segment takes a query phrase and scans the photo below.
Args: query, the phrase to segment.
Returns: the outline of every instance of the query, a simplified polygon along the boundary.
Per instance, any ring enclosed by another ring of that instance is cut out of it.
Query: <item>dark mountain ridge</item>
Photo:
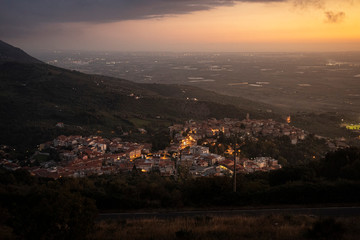
[[[28,63],[42,63],[41,61],[29,55],[19,48],[14,47],[0,40],[0,63],[9,62]]]

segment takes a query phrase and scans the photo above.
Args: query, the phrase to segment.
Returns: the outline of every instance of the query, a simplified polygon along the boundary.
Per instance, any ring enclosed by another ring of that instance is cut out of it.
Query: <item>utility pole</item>
[[[237,154],[240,160],[240,151],[241,153],[240,147],[246,144],[246,142],[244,141],[240,144],[238,145],[237,142],[237,133],[235,134],[234,149],[234,160],[233,177],[233,191],[234,193],[238,191],[237,190],[236,171],[237,156]],[[238,146],[238,148],[236,147]]]
[[[176,171],[175,175],[175,179],[178,180],[179,178],[179,165],[181,161],[182,152],[181,148],[175,160],[175,171]]]

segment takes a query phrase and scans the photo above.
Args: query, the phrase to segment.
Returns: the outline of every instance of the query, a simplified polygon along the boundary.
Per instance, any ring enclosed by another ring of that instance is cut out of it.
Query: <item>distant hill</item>
[[[0,63],[7,62],[29,63],[42,63],[41,61],[29,55],[22,50],[18,48],[12,46],[0,40]]]
[[[266,106],[238,98],[224,96],[194,87],[177,85],[140,84],[125,80],[97,75],[89,75],[52,66],[43,63],[31,57],[21,50],[2,42],[0,52],[0,56],[5,56],[0,63],[0,116],[0,144],[23,146],[35,145],[48,140],[60,134],[107,134],[111,136],[120,136],[123,132],[141,127],[165,125],[190,119],[222,118],[227,117],[244,118],[248,112],[255,117],[277,117],[274,115],[266,112]],[[65,128],[61,129],[54,126],[59,122],[64,122]]]

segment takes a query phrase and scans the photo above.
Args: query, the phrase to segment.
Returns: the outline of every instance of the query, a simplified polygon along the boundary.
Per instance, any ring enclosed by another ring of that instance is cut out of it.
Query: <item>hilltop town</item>
[[[268,171],[278,169],[282,167],[277,160],[270,157],[261,156],[251,159],[242,156],[240,146],[250,140],[255,141],[260,137],[275,137],[288,136],[293,145],[305,139],[307,133],[286,123],[280,123],[271,119],[265,120],[253,120],[248,117],[243,120],[225,118],[220,120],[212,119],[197,122],[191,119],[183,124],[176,124],[169,127],[169,132],[171,140],[169,147],[160,151],[152,152],[152,146],[148,143],[125,142],[120,138],[107,139],[100,136],[92,136],[86,137],[74,135],[68,136],[61,135],[51,141],[39,145],[39,150],[32,156],[30,166],[19,166],[16,162],[5,159],[1,159],[1,165],[12,170],[23,168],[37,176],[53,178],[70,177],[82,177],[93,175],[112,174],[122,172],[136,171],[147,172],[155,171],[164,176],[175,176],[185,171],[193,176],[217,176],[233,174],[235,168],[237,172],[248,173],[259,171]],[[221,146],[220,138],[234,139],[233,144],[228,144],[222,153],[210,152],[211,146]],[[141,129],[145,135],[145,130]],[[236,158],[236,167],[234,164]]]

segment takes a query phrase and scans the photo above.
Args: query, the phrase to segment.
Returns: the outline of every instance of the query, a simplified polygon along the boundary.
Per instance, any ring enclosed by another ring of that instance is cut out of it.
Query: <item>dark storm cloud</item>
[[[40,21],[68,22],[71,21],[94,21],[92,22],[119,20],[138,19],[147,18],[155,16],[161,16],[171,14],[182,14],[202,10],[207,10],[221,6],[229,6],[233,5],[237,2],[277,2],[285,0],[0,0],[1,6],[0,13],[10,19]]]
[[[343,21],[343,20],[345,17],[345,13],[343,12],[338,12],[326,11],[325,14],[326,18],[326,22],[329,23],[337,23]]]
[[[287,0],[192,0],[0,0],[0,35],[5,34],[13,35],[19,33],[33,30],[44,24],[74,22],[89,22],[96,23],[116,21],[142,19],[160,17],[167,15],[185,14],[196,11],[207,10],[221,6],[231,6],[238,2],[281,2]]]
[[[254,3],[291,2],[298,8],[303,9],[310,7],[324,10],[327,21],[333,23],[337,22],[343,18],[345,14],[331,12],[324,7],[327,0],[0,0],[0,38],[5,37],[11,37],[48,32],[55,23],[79,22],[96,23],[154,18],[158,18],[170,15],[174,15],[190,13],[196,11],[208,10],[222,6],[231,6],[239,2]],[[51,30],[56,31],[56,29]]]

